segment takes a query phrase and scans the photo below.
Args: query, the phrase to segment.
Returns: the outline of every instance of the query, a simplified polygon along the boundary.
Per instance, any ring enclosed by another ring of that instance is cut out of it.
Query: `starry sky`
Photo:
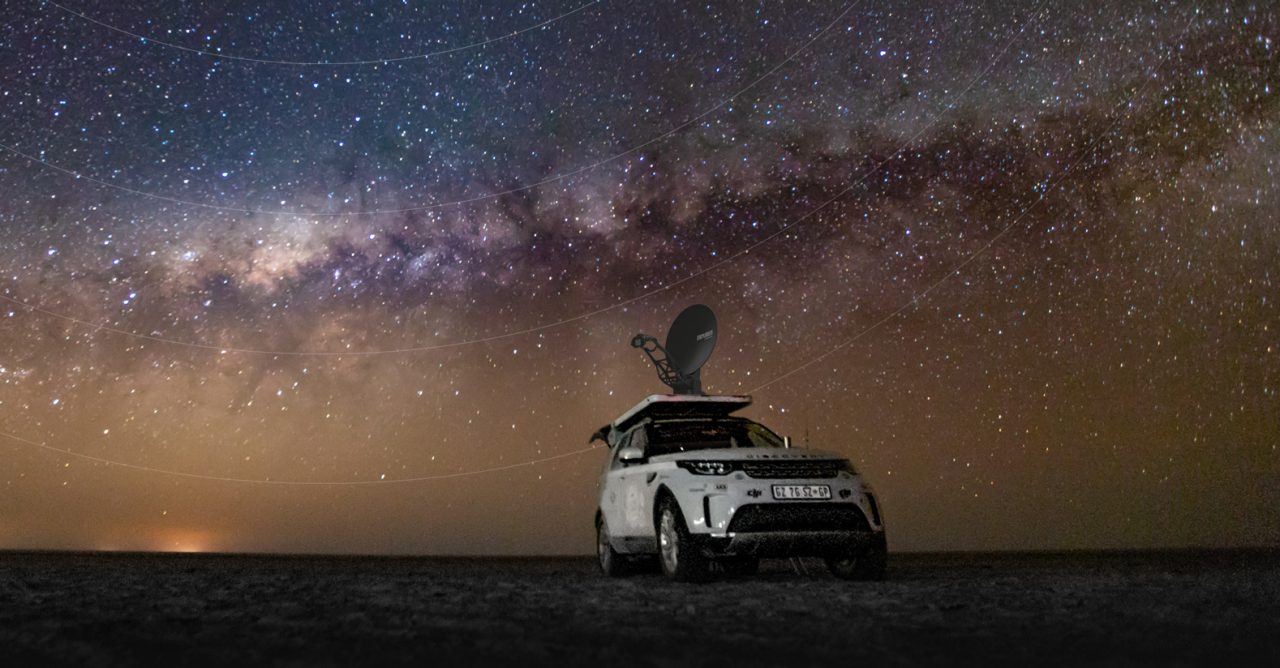
[[[894,550],[1113,548],[1256,545],[1280,543],[1280,186],[1280,10],[1268,2],[1019,2],[550,0],[256,2],[3,0],[0,41],[0,547],[453,554],[587,554],[602,450],[586,450],[588,434],[661,385],[629,337],[640,330],[659,335],[683,305],[706,302],[720,317],[719,348],[702,372],[708,391],[754,395],[748,415],[807,445],[846,454],[880,492]]]

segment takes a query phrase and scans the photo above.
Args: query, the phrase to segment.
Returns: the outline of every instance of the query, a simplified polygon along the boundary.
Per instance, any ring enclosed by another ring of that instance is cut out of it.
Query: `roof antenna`
[[[665,346],[659,344],[655,337],[642,333],[636,334],[631,341],[632,346],[643,350],[655,366],[660,380],[671,388],[674,394],[703,395],[699,369],[706,363],[714,348],[717,336],[717,322],[714,314],[710,308],[701,304],[695,304],[684,309],[676,318],[669,329]]]

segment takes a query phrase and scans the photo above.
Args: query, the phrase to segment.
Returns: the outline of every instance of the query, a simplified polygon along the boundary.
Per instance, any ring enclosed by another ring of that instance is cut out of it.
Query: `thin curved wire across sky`
[[[442,350],[493,342],[545,331],[588,319],[626,307],[689,282],[736,260],[789,231],[839,200],[894,159],[937,123],[947,111],[953,108],[991,71],[1028,27],[1044,10],[1042,1],[1032,11],[1019,29],[972,79],[921,127],[888,156],[820,204],[755,242],[681,278],[607,306],[550,322],[488,336],[441,344],[347,351],[324,351],[272,350],[207,344],[139,333],[89,321],[1,295],[0,300],[61,320],[97,330],[147,341],[215,352],[286,357],[351,357],[401,354]]]
[[[0,432],[0,436],[17,443],[42,449],[46,451],[69,456],[99,464],[149,473],[167,475],[203,481],[280,486],[310,486],[343,487],[415,483],[468,477],[510,470],[567,458],[599,449],[595,446],[520,462],[457,472],[399,478],[386,478],[344,481],[313,481],[281,479],[256,479],[209,475],[147,466],[118,461],[60,448],[5,432]]]
[[[452,473],[400,478],[348,481],[312,481],[257,479],[207,475],[132,464],[72,451],[0,431],[0,436],[21,444],[101,464],[146,472],[207,481],[261,485],[298,486],[358,486],[412,483],[473,476],[519,468],[571,457],[597,449],[593,446],[521,462]],[[1024,208],[1006,225],[989,240],[904,304],[844,341],[774,377],[747,390],[746,394],[752,394],[784,380],[841,350],[916,305],[978,257],[990,250],[997,241],[1022,222],[1029,212],[1045,200],[1048,194],[1062,184],[1086,158],[1092,157],[1092,149],[1128,115],[1127,111],[1116,116],[1106,129],[1090,142],[1090,150],[1085,151],[1040,192],[1039,196]],[[1152,79],[1148,79],[1138,86],[1130,97],[1117,105],[1117,109],[1133,109],[1132,101],[1145,91]],[[1195,19],[1195,11],[1183,32],[1189,30]],[[1154,67],[1162,65],[1168,58],[1167,52]]]
[[[957,275],[966,266],[992,248],[996,242],[1021,223],[1031,211],[1045,200],[1048,194],[1066,182],[1068,178],[1087,158],[1091,158],[1098,144],[1118,126],[1134,109],[1133,101],[1146,91],[1153,79],[1147,77],[1127,98],[1116,105],[1116,110],[1125,110],[1115,116],[1107,127],[1090,141],[1088,149],[1084,151],[1041,190],[1037,198],[1021,209],[1019,213],[986,242],[901,306],[844,341],[774,377],[747,390],[749,395],[786,379],[841,350],[919,303],[945,282]],[[597,449],[594,446],[511,464],[453,473],[403,478],[351,481],[310,481],[255,479],[205,475],[125,463],[76,452],[0,431],[1,436],[18,443],[103,464],[143,471],[209,481],[264,485],[344,486],[418,482],[463,477],[513,469],[575,456]],[[1181,33],[1186,33],[1194,23],[1198,10],[1193,9],[1191,17]],[[1166,62],[1172,50],[1167,50],[1153,67],[1158,68]]]
[[[555,24],[488,47],[429,61],[346,69],[241,63],[141,42],[39,2],[15,3],[0,25],[0,142],[117,185],[221,205],[302,209],[298,217],[230,214],[115,191],[0,149],[0,507],[0,548],[218,549],[253,552],[552,554],[591,548],[592,482],[607,450],[584,442],[592,429],[661,385],[627,340],[666,310],[696,301],[716,308],[728,348],[709,365],[711,390],[755,395],[751,415],[857,466],[896,511],[899,547],[926,550],[1037,544],[1068,549],[1159,540],[1231,545],[1280,537],[1280,502],[1273,484],[1280,241],[1280,184],[1274,178],[1280,10],[1261,2],[909,3],[881,0],[627,4],[601,1]],[[192,47],[266,59],[355,59],[437,49],[518,29],[589,0],[446,3],[318,1],[301,17],[287,4],[143,2],[129,9],[99,0],[53,0],[102,21]],[[434,214],[361,218],[357,211],[447,203],[556,176],[671,130],[793,55],[773,76],[676,136],[595,171],[523,193]],[[1101,504],[1125,515],[1078,532],[1080,479]],[[1196,522],[1202,507],[1239,507],[1221,522]]]
[[[353,212],[311,212],[284,210],[254,209],[219,205],[171,197],[115,184],[53,163],[4,143],[0,143],[0,148],[20,157],[71,177],[130,194],[170,203],[232,213],[276,215],[306,217],[347,217],[401,214],[433,210],[485,201],[526,191],[565,180],[617,161],[667,139],[705,119],[765,81],[807,49],[850,13],[864,0],[856,0],[846,6],[839,14],[808,40],[758,77],[711,107],[663,133],[610,156],[560,174],[509,189],[446,202],[410,207]]]
[[[375,65],[426,59],[479,48],[549,26],[601,2],[603,0],[590,0],[563,13],[540,22],[511,32],[466,44],[418,54],[401,56],[339,61],[303,61],[244,56],[221,51],[210,51],[188,47],[130,31],[50,0],[43,1],[64,12],[101,27],[141,41],[147,44],[153,44],[190,53],[219,59],[264,64],[290,66],[356,66]]]

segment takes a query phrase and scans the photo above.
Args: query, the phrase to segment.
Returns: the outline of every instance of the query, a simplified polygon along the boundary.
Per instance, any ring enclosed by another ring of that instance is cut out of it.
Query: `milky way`
[[[702,376],[712,392],[753,392],[751,415],[801,442],[847,454],[881,492],[895,549],[1119,547],[1280,542],[1280,371],[1278,342],[1280,18],[1269,4],[772,2],[505,2],[119,3],[6,3],[0,44],[0,410],[0,547],[516,553],[588,552],[599,452],[583,452],[588,434],[661,384],[627,340],[638,330],[658,334],[684,304],[709,303],[721,315],[721,345]],[[357,486],[285,485],[205,480],[104,462],[219,478],[282,482],[376,482]]]

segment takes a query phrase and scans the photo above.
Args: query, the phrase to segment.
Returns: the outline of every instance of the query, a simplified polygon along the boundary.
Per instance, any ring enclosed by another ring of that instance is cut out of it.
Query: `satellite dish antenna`
[[[703,395],[699,371],[712,354],[718,335],[717,321],[712,310],[705,305],[695,304],[684,309],[673,322],[668,332],[665,346],[659,344],[656,338],[642,333],[633,336],[631,345],[644,351],[655,366],[662,382],[670,387],[675,394]]]

